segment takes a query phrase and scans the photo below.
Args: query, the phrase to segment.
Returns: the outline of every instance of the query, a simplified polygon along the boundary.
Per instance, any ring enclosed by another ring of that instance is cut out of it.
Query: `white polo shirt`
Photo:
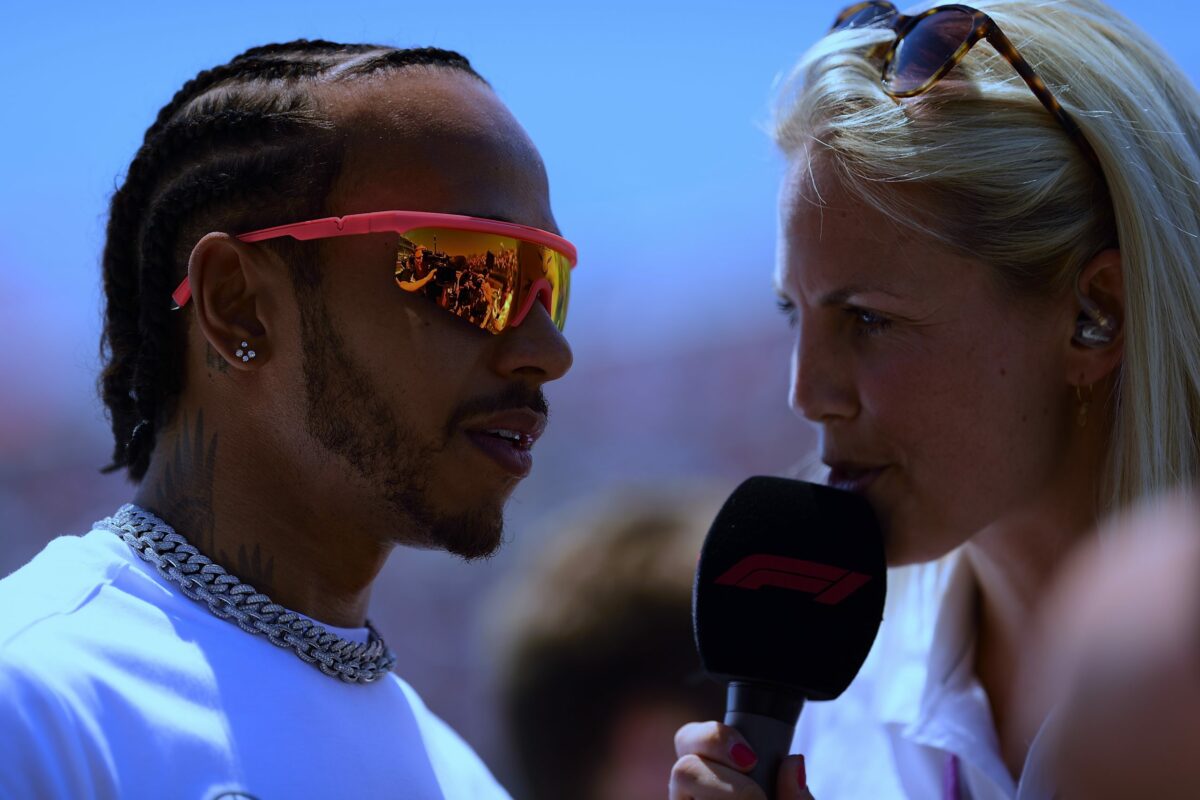
[[[881,631],[860,674],[842,696],[832,701],[805,705],[791,752],[805,753],[809,786],[816,800],[949,800],[951,770],[957,770],[961,800],[1052,800],[1048,727],[1045,723],[1031,746],[1018,784],[1003,763],[986,693],[974,673],[976,582],[967,560],[956,554],[941,564],[895,570],[889,575],[889,598]]]
[[[109,530],[95,530],[82,537],[57,538],[29,563],[0,583],[0,797],[44,800],[98,798],[223,800],[366,797],[443,798],[508,798],[469,745],[428,710],[414,690],[393,673],[367,685],[348,684],[324,674],[292,653],[211,614],[206,605],[190,600]],[[338,634],[365,643],[368,630],[325,627]]]

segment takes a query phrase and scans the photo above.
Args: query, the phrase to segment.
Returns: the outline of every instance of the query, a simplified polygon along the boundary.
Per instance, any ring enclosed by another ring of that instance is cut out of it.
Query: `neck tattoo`
[[[111,517],[96,523],[97,527],[109,530],[121,537],[141,559],[153,565],[165,579],[177,585],[185,596],[206,606],[216,616],[234,623],[248,633],[265,636],[275,645],[293,650],[300,659],[318,668],[325,674],[348,683],[369,683],[389,673],[397,660],[370,622],[366,621],[368,640],[365,644],[351,641],[330,632],[312,620],[277,604],[209,559],[164,521],[136,504],[125,504]]]

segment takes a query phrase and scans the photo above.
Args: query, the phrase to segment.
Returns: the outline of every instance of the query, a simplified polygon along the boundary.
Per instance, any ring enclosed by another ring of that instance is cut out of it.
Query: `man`
[[[365,617],[372,583],[394,545],[440,548],[468,559],[488,556],[501,543],[502,505],[531,465],[530,449],[544,428],[547,410],[541,387],[568,371],[572,355],[561,333],[574,248],[557,236],[542,162],[526,134],[464,58],[449,52],[301,41],[253,49],[189,82],[159,114],[112,202],[103,266],[106,302],[102,391],[117,439],[113,465],[139,484],[133,502],[82,537],[62,537],[0,584],[0,797],[505,797],[476,755],[390,670],[395,659]],[[475,259],[517,245],[536,248],[540,260],[522,262],[503,314],[472,321],[469,310],[398,282],[406,258],[421,248]]]

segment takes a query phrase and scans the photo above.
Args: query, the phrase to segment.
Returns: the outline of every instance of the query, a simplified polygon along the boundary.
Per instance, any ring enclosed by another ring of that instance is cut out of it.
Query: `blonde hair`
[[[982,41],[948,78],[917,99],[897,102],[882,91],[879,59],[867,56],[872,44],[892,40],[890,31],[866,28],[830,33],[809,51],[783,86],[775,118],[775,139],[789,157],[821,158],[849,191],[898,222],[991,265],[1002,285],[1014,291],[1051,297],[1071,289],[1081,267],[1103,248],[1120,247],[1125,290],[1124,347],[1106,481],[1100,511],[1200,476],[1200,160],[1200,95],[1169,57],[1139,29],[1099,0],[983,1],[975,5],[994,19],[1076,120],[1099,157],[1103,175],[1034,96],[1010,64]]]

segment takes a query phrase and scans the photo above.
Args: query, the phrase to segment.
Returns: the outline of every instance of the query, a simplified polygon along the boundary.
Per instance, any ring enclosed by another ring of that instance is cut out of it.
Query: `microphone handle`
[[[724,722],[740,732],[758,757],[758,761],[748,775],[765,791],[767,798],[774,798],[779,767],[790,748],[803,701],[802,696],[788,689],[773,686],[735,681],[729,684],[727,692],[727,707]]]

